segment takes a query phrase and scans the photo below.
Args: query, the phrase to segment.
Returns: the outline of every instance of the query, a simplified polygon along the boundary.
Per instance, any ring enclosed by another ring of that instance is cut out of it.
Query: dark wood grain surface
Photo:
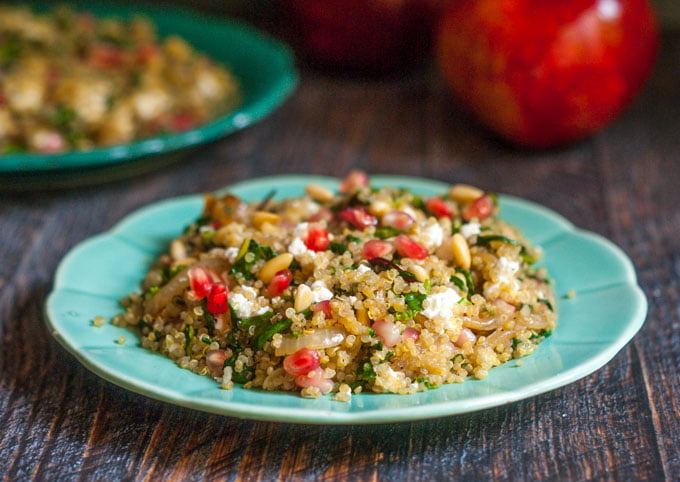
[[[117,480],[290,479],[421,480],[551,479],[680,480],[680,87],[680,34],[669,32],[665,36],[657,70],[641,97],[619,121],[597,136],[561,150],[542,152],[517,151],[493,140],[453,106],[436,74],[426,70],[395,80],[344,80],[304,70],[300,88],[282,108],[260,124],[197,150],[165,169],[97,186],[16,193],[4,188],[0,198],[0,475],[7,480]],[[332,427],[256,422],[202,413],[152,400],[100,380],[53,340],[43,322],[43,308],[58,262],[75,243],[110,228],[123,216],[148,203],[178,195],[212,190],[246,178],[277,173],[316,173],[340,176],[355,166],[374,173],[398,173],[468,183],[534,200],[559,212],[579,226],[611,238],[632,258],[650,305],[647,321],[640,333],[606,367],[570,385],[527,400],[476,413],[413,423]]]

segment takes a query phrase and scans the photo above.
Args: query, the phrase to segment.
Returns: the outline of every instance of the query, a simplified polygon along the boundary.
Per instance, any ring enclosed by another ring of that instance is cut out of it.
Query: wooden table
[[[680,479],[680,233],[680,33],[666,33],[657,71],[642,95],[624,117],[597,136],[559,151],[521,152],[493,140],[452,105],[435,73],[427,71],[397,80],[372,81],[339,79],[304,70],[301,87],[281,109],[258,125],[192,152],[181,163],[128,180],[68,190],[0,194],[0,472],[7,480],[146,479],[395,479],[412,480],[471,479]],[[158,199],[214,189],[250,177],[281,173],[319,173],[341,176],[355,166],[376,173],[399,173],[469,183],[534,200],[560,212],[580,227],[600,233],[616,242],[633,260],[650,303],[649,318],[640,333],[604,368],[573,384],[521,402],[476,413],[413,423],[332,427],[256,422],[202,413],[152,400],[109,384],[88,371],[52,339],[43,322],[43,304],[60,258],[79,241],[110,228],[121,216]]]

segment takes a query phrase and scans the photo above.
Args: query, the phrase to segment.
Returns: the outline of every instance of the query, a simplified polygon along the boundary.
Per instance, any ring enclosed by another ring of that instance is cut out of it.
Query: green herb
[[[216,321],[214,315],[209,311],[207,307],[207,302],[205,298],[202,302],[203,311],[209,335],[212,336],[214,335],[215,325]]]
[[[456,364],[455,363],[459,356],[463,361],[465,359],[465,355],[461,353],[458,353],[451,359],[452,363]]]
[[[179,295],[175,295],[172,299],[172,302],[177,305],[181,306],[185,306],[186,304],[185,300],[180,296]]]
[[[368,328],[368,332],[369,336],[374,337],[375,335],[376,334],[374,329],[370,328]]]
[[[382,240],[394,237],[402,233],[403,231],[395,228],[391,226],[382,226],[375,229],[374,236]]]
[[[248,382],[253,372],[253,367],[248,367],[244,366],[242,371],[237,373],[235,369],[232,372],[232,380],[236,383],[244,384]],[[235,368],[235,364],[236,361],[241,352],[237,351],[229,358],[225,362],[224,367],[231,366],[229,367]]]
[[[431,281],[429,278],[425,280],[423,284],[424,284],[424,291],[425,289],[426,294],[430,294],[431,288]]]
[[[430,389],[435,389],[439,387],[438,385],[434,384],[431,383],[428,378],[422,377],[418,377],[415,381],[419,383],[424,383],[425,387],[429,390]]]
[[[195,330],[193,326],[194,325],[187,325],[184,331],[186,339],[186,352],[187,356],[191,356],[191,350],[193,343],[195,335]]]
[[[545,304],[551,312],[554,312],[554,310],[553,306],[549,300],[541,298],[540,298],[536,301],[538,301]]]
[[[239,275],[244,279],[253,279],[254,275],[252,269],[255,263],[260,260],[269,260],[276,256],[277,254],[271,247],[259,245],[254,239],[246,239],[241,246],[237,260],[231,268],[230,273],[235,275]],[[252,254],[252,256],[247,255]]]
[[[423,303],[427,296],[426,294],[418,292],[410,292],[403,294],[403,297],[407,306],[412,310],[416,312],[419,312],[423,310]]]
[[[210,239],[210,238],[214,237],[215,231],[213,230],[204,230],[202,231],[201,232],[201,236],[204,238]]]
[[[532,333],[532,334],[529,339],[533,341],[539,339],[543,339],[551,336],[553,330],[549,329],[541,329],[536,333]]]
[[[452,235],[455,234],[459,233],[461,228],[462,228],[462,221],[458,219],[457,219],[452,222]]]
[[[274,334],[278,333],[287,329],[292,325],[292,320],[288,319],[284,319],[272,325],[267,328],[257,337],[256,344],[258,349],[262,349],[265,343],[271,339]]]
[[[360,238],[350,234],[346,235],[346,240],[349,242],[353,242],[360,243],[361,241],[361,239]]]
[[[187,267],[186,265],[177,265],[175,266],[167,266],[163,269],[162,284],[165,284]]]
[[[201,341],[206,344],[211,344],[212,342],[212,341],[209,337],[203,336],[202,338],[201,336]]]
[[[394,356],[394,352],[390,351],[386,353],[384,359],[383,357],[382,363],[383,363],[387,361],[392,357]]]
[[[377,342],[377,343],[371,346],[371,348],[377,351],[379,351],[383,350],[384,347],[382,342]]]
[[[462,274],[464,276],[467,288],[466,290],[467,294],[467,298],[470,299],[472,295],[475,291],[475,286],[470,271],[462,268],[456,268],[456,273]],[[453,279],[450,280],[455,283]]]
[[[353,270],[359,269],[357,265],[350,265],[352,266],[344,267],[343,269],[344,271]]]
[[[513,338],[512,343],[512,349],[515,350],[517,346],[521,343],[522,343],[522,340],[517,338]]]
[[[149,287],[148,291],[151,295],[155,295],[160,290],[159,286],[152,286],[150,287]]]
[[[476,245],[480,246],[489,247],[491,242],[500,242],[520,247],[520,256],[523,261],[529,264],[533,264],[538,260],[530,255],[527,250],[522,244],[515,240],[501,235],[481,235],[477,237]]]
[[[374,370],[373,366],[370,361],[366,361],[360,364],[359,368],[357,372],[357,378],[366,381],[376,378],[376,374]]]
[[[3,154],[7,154],[20,153],[26,152],[26,148],[20,144],[15,142],[8,142],[10,143],[6,144],[2,152]]]
[[[377,266],[387,267],[395,269],[398,273],[405,281],[410,282],[417,282],[416,276],[411,273],[401,268],[396,264],[384,258],[380,257],[375,257],[368,260],[372,265]]]
[[[20,39],[16,37],[11,37],[7,39],[4,39],[2,43],[0,43],[0,66],[5,68],[10,67],[13,62],[18,58],[21,53],[22,49]]]
[[[81,135],[76,125],[77,118],[77,114],[74,109],[62,105],[58,105],[53,112],[50,120],[55,127],[63,134],[64,138],[69,144],[73,148]]]
[[[346,245],[342,243],[335,242],[331,242],[333,243],[330,243],[328,249],[334,253],[340,255],[344,254],[347,250],[348,249]]]
[[[414,195],[411,202],[412,206],[417,209],[423,211],[425,210],[425,203],[421,197],[416,195]]]
[[[455,284],[457,288],[458,288],[465,293],[467,293],[467,287],[465,281],[463,280],[459,277],[455,275],[451,276],[450,281]]]

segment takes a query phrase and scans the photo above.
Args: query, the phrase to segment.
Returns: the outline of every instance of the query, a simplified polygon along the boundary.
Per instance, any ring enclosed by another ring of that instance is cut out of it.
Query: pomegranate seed
[[[391,253],[394,249],[392,245],[386,241],[374,239],[374,240],[367,241],[364,245],[362,250],[364,258],[369,260],[378,257],[383,257],[386,255]]]
[[[308,219],[310,220],[308,221],[313,222],[325,221],[328,223],[332,222],[334,218],[333,212],[327,208],[322,208]]]
[[[313,305],[312,307],[312,311],[317,312],[321,311],[324,313],[325,319],[331,319],[332,317],[332,312],[330,304],[330,300],[324,300]]]
[[[49,154],[54,153],[60,152],[65,150],[67,145],[65,140],[63,136],[58,133],[54,132],[45,135],[44,137],[40,139],[38,148],[40,152]]]
[[[422,260],[426,258],[428,254],[427,249],[423,246],[407,236],[402,234],[396,237],[394,241],[394,245],[397,251],[401,256],[418,260]]]
[[[405,339],[411,339],[415,341],[416,342],[419,340],[420,334],[418,331],[412,328],[407,328],[404,330],[403,337]]]
[[[455,345],[461,347],[468,341],[472,343],[476,342],[476,337],[474,333],[470,329],[466,328],[462,328],[461,332],[460,332],[459,336],[455,342]]]
[[[358,170],[353,170],[344,178],[339,187],[339,191],[342,193],[352,193],[356,191],[360,188],[369,185],[369,180],[368,176],[365,172]]]
[[[333,382],[323,376],[323,371],[320,367],[304,375],[296,376],[295,381],[296,385],[303,388],[310,387],[318,387],[323,394],[327,393],[331,391],[333,387]]]
[[[213,282],[212,275],[207,268],[200,266],[194,266],[189,269],[188,274],[191,290],[193,291],[196,298],[201,299],[209,295],[212,287]]]
[[[317,351],[307,348],[303,348],[284,358],[283,365],[284,370],[291,375],[297,376],[306,375],[310,372],[319,368],[320,364],[320,357]]]
[[[123,51],[118,48],[104,45],[99,45],[94,47],[90,50],[89,59],[91,64],[95,67],[101,69],[108,69],[117,67],[123,64],[124,60]]]
[[[489,217],[493,213],[494,205],[494,201],[490,196],[485,194],[478,198],[466,207],[463,213],[463,216],[466,221],[470,221],[471,219],[476,218],[481,221]]]
[[[377,219],[367,211],[365,207],[361,206],[356,206],[354,207],[348,207],[341,211],[339,215],[340,219],[347,221],[359,230],[363,230],[369,226],[373,226],[377,224]]]
[[[192,113],[188,112],[183,112],[175,115],[170,119],[170,129],[174,132],[181,132],[189,130],[195,127],[197,123],[197,119]]]
[[[268,287],[269,294],[273,297],[281,295],[290,285],[293,278],[292,272],[288,269],[284,269],[277,272],[272,279]]]
[[[158,55],[159,51],[158,47],[153,44],[144,44],[139,47],[136,54],[138,63],[144,65],[148,64],[150,61]]]
[[[413,217],[405,211],[391,211],[383,216],[382,221],[382,225],[388,226],[404,231],[408,229],[412,225],[414,221]]]
[[[377,320],[372,324],[372,328],[375,332],[378,337],[382,342],[384,346],[388,347],[392,347],[398,343],[400,337],[400,333],[398,327],[394,323],[388,322],[381,320]]]
[[[453,215],[452,211],[450,207],[445,201],[440,198],[435,197],[427,200],[425,205],[428,212],[439,218],[442,217],[447,217],[451,218]]]
[[[305,244],[308,249],[318,252],[325,251],[330,243],[328,231],[324,228],[320,226],[316,225],[311,225],[307,231],[305,240]]]
[[[218,349],[214,350],[209,350],[206,354],[206,364],[211,370],[215,370],[219,368],[223,368],[227,357],[225,350]]]
[[[206,302],[206,306],[209,312],[215,315],[223,313],[229,309],[228,300],[228,289],[223,283],[214,283],[212,286]]]

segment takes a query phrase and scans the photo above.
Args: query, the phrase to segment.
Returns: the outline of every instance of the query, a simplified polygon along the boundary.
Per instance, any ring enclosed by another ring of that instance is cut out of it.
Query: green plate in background
[[[110,318],[122,311],[117,300],[137,289],[151,262],[202,212],[202,196],[195,195],[158,202],[127,216],[110,231],[94,237],[76,246],[62,261],[57,271],[53,290],[46,303],[47,325],[56,339],[84,365],[103,378],[130,390],[166,402],[199,410],[250,419],[321,424],[358,424],[409,421],[464,413],[502,405],[552,390],[582,378],[603,366],[631,339],[643,324],[647,311],[647,301],[637,282],[633,265],[620,249],[599,235],[577,229],[563,217],[535,203],[505,195],[500,196],[501,218],[520,227],[528,239],[544,249],[543,263],[554,280],[559,313],[558,328],[530,355],[523,358],[521,368],[514,360],[491,370],[484,380],[470,380],[411,395],[365,394],[354,395],[349,403],[332,401],[332,394],[314,400],[301,398],[299,394],[245,389],[238,385],[232,390],[221,390],[215,381],[180,368],[170,359],[141,348],[138,336],[133,331],[108,324],[98,328],[90,323],[94,316],[101,315]],[[314,182],[336,190],[339,180],[327,177],[298,175],[269,177],[242,182],[229,187],[229,191],[249,201],[260,200],[275,188],[278,198],[303,195],[305,184]],[[393,176],[372,176],[372,185],[407,187],[419,194],[429,196],[445,192],[447,186],[439,181]],[[576,296],[570,299],[560,297],[574,288]],[[114,342],[121,334],[128,340],[123,346]]]
[[[185,132],[149,138],[128,144],[85,151],[74,151],[49,155],[25,153],[0,156],[0,172],[8,182],[7,173],[33,173],[69,169],[93,168],[121,163],[142,157],[161,154],[194,146],[213,140],[250,125],[265,117],[281,104],[294,90],[298,82],[299,75],[294,65],[294,57],[288,47],[256,29],[238,21],[208,17],[190,10],[133,4],[89,2],[67,2],[79,10],[87,10],[99,17],[111,17],[128,18],[136,14],[146,15],[154,22],[161,38],[172,34],[180,35],[196,48],[216,60],[225,64],[239,80],[244,99],[237,109],[209,123]],[[45,4],[28,2],[37,7]]]

